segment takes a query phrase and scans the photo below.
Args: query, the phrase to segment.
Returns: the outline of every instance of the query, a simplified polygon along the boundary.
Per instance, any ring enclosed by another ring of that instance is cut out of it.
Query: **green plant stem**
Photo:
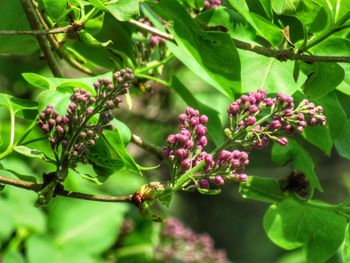
[[[138,78],[151,80],[157,83],[161,84],[165,86],[170,87],[171,85],[170,83],[158,78],[144,74],[135,74],[135,77]]]
[[[54,193],[54,195],[58,195],[60,196],[86,200],[104,202],[125,202],[132,203],[131,199],[132,195],[121,196],[99,195],[95,195],[76,192],[73,192],[62,189],[56,189]],[[42,184],[39,184],[26,181],[17,179],[15,179],[3,176],[0,175],[0,183],[6,185],[11,185],[20,188],[37,192],[41,191],[42,187]]]
[[[0,160],[1,160],[12,152],[15,145],[14,141],[15,135],[15,112],[12,110],[10,110],[10,117],[11,127],[10,136],[10,140],[9,144],[7,148],[4,152],[0,154]]]
[[[166,64],[176,57],[173,55],[168,55],[164,60],[160,61],[153,61],[146,65],[145,67],[138,69],[135,70],[135,74],[139,74],[147,72],[153,69]]]
[[[160,160],[164,159],[164,154],[163,156],[162,148],[159,147],[150,143],[146,142],[140,137],[134,134],[132,134],[131,138],[131,142],[135,144],[141,148],[147,151],[156,155]]]

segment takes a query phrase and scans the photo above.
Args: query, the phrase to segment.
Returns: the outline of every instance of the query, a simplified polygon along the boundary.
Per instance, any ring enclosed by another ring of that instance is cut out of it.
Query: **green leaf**
[[[70,200],[61,198],[55,200],[49,210],[48,222],[53,238],[53,242],[57,247],[66,248],[74,247],[90,255],[102,253],[112,246],[118,237],[119,229],[123,220],[125,212],[127,211],[127,204],[105,203],[101,203],[87,202],[83,200]]]
[[[56,22],[60,21],[61,20],[67,19],[67,15],[73,10],[67,6],[67,1],[65,0],[43,0],[43,4],[48,15],[51,18]]]
[[[248,181],[244,183],[240,183],[239,191],[243,198],[270,203],[281,202],[284,198],[283,194],[278,181],[273,179],[263,177],[253,176],[249,176]]]
[[[270,206],[264,217],[264,229],[268,236],[274,243],[283,248],[289,250],[303,247],[308,262],[313,263],[319,263],[327,261],[337,250],[342,243],[344,238],[344,233],[347,221],[345,217],[341,216],[330,210],[307,206],[307,204],[298,203],[292,200],[285,200],[280,203]]]
[[[215,110],[210,107],[203,104],[196,99],[193,95],[179,80],[176,76],[173,76],[171,87],[175,92],[177,92],[186,103],[188,105],[199,110],[201,114],[204,114],[208,116],[209,120],[207,125],[208,129],[208,133],[217,146],[222,143],[225,139],[223,131],[223,127],[219,117],[219,113]]]
[[[69,91],[72,93],[74,88],[78,87],[83,88],[89,91],[93,94],[95,94],[95,91],[93,87],[93,83],[100,78],[112,78],[112,72],[108,72],[101,75],[96,76],[92,77],[80,78],[71,79],[67,78],[54,78],[45,77],[35,73],[22,73],[23,78],[29,83],[35,87],[40,89],[51,90],[58,90],[66,92]]]
[[[131,19],[132,17],[140,15],[139,14],[139,0],[128,0],[110,1],[108,2],[104,0],[89,0],[89,2],[97,8],[101,10],[110,12],[115,18],[121,21],[127,21]]]
[[[334,36],[330,36],[330,37],[321,42],[317,45],[311,49],[311,50],[314,55],[335,56],[350,56],[350,42],[348,39]],[[350,95],[350,64],[348,63],[339,63],[339,65],[343,68],[345,72],[345,76],[344,81],[336,88],[339,90],[344,93],[348,95]]]
[[[115,129],[111,131],[104,131],[103,136],[106,141],[107,141],[114,151],[117,156],[121,159],[128,170],[130,172],[137,174],[142,175],[141,171],[140,171],[139,167],[134,160],[126,150],[118,129]]]
[[[19,113],[24,111],[27,110],[36,112],[38,107],[37,103],[33,101],[18,98],[8,95],[9,94],[0,93],[0,106],[4,106],[5,107],[11,112],[16,113],[14,114]],[[24,112],[21,116],[23,117]]]
[[[306,96],[310,98],[316,98],[321,97],[325,95],[336,88],[344,79],[344,71],[342,67],[336,63],[318,63],[310,65],[302,62],[301,67],[303,71],[308,77],[304,83],[302,87]]]
[[[34,235],[29,238],[26,242],[26,248],[28,263],[44,263],[48,262],[53,263],[59,263],[63,262],[68,263],[101,263],[104,261],[96,259],[97,257],[87,254],[84,250],[77,246],[67,247],[60,247],[53,243],[52,238],[47,235]],[[95,243],[100,243],[98,242],[92,242]]]
[[[256,31],[258,35],[264,38],[268,41],[273,45],[276,46],[281,44],[284,38],[281,29],[263,17],[250,11],[248,6],[244,0],[228,0],[229,4],[237,10],[249,23]]]
[[[31,29],[29,25],[28,20],[25,14],[19,1],[1,1],[0,18],[0,24],[2,30],[29,30]],[[0,54],[26,55],[30,55],[31,54],[39,49],[35,36],[24,36],[16,35],[14,36],[0,36]]]
[[[59,111],[59,115],[63,115],[66,114],[67,108],[70,102],[70,99],[71,93],[64,93],[53,90],[48,90],[41,92],[38,97],[39,112],[43,111],[46,107],[46,106],[50,104],[54,106],[55,110]]]
[[[152,7],[161,17],[169,22],[173,22],[174,26],[168,28],[174,37],[178,46],[168,41],[168,46],[175,56],[184,63],[187,67],[204,80],[227,96],[232,99],[236,95],[241,93],[240,70],[240,60],[236,49],[228,33],[204,31],[197,25],[182,6],[175,1],[169,0],[164,0],[157,4],[151,4]]]
[[[202,194],[209,195],[217,195],[221,193],[221,189],[209,189],[201,188],[197,188],[197,191]]]
[[[343,244],[342,257],[343,262],[350,262],[350,225],[348,224],[346,228],[345,235],[345,239]]]
[[[314,170],[314,163],[310,155],[304,149],[299,143],[289,138],[287,146],[282,146],[276,143],[274,143],[272,150],[272,159],[276,164],[281,166],[285,165],[290,162],[292,162],[294,168],[301,172],[303,172],[308,179],[310,186],[315,188],[319,190],[319,191],[323,191],[317,176]]]
[[[323,151],[329,156],[333,145],[333,141],[338,138],[344,127],[347,119],[344,111],[335,93],[331,91],[328,95],[321,98],[311,100],[317,105],[321,105],[324,109],[324,114],[327,119],[327,123],[326,127],[321,126],[311,127],[307,127],[304,131],[302,135],[305,139]]]
[[[255,40],[256,36],[255,31],[240,14],[233,10],[221,6],[217,8],[209,10],[205,12],[199,14],[196,18],[197,21],[211,27],[223,26],[227,29],[227,33],[233,38],[239,39],[245,41],[250,41]]]
[[[50,88],[50,84],[49,79],[40,75],[33,73],[22,73],[23,78],[30,84],[35,87],[42,89],[48,89]]]
[[[89,46],[96,47],[106,47],[111,44],[114,43],[110,40],[109,40],[105,42],[101,42],[99,41],[95,38],[89,33],[83,30],[79,31],[79,36],[80,36],[82,41]]]
[[[25,260],[23,255],[22,255],[20,251],[10,249],[6,251],[3,256],[3,262],[6,263],[25,263]]]
[[[335,141],[335,146],[338,153],[342,157],[350,160],[350,120],[347,120],[344,127],[342,132],[340,133],[338,137]]]
[[[45,156],[43,152],[20,145],[21,146],[15,146],[14,149],[17,152],[28,157],[33,158],[45,159]]]
[[[250,51],[239,50],[240,55],[242,63],[241,62],[242,70],[241,74],[242,76],[242,80],[243,92],[255,91],[260,88],[266,88],[268,91],[268,93],[275,93],[282,92],[286,94],[291,95],[298,90],[301,84],[305,79],[305,75],[300,75],[297,84],[294,80],[293,75],[293,71],[294,63],[290,61],[281,62],[273,58],[262,56]]]
[[[312,33],[320,31],[327,27],[328,18],[324,6],[316,1],[312,0],[272,0],[271,2],[273,10],[278,14],[281,15],[293,16],[299,19],[307,28],[308,32],[312,32]]]

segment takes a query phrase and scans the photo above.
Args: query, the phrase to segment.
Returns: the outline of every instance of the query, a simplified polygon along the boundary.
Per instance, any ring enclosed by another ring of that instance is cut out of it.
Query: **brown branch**
[[[47,60],[49,66],[52,72],[55,77],[62,77],[63,75],[55,58],[52,52],[48,41],[44,35],[36,35],[37,40],[46,60]],[[42,26],[35,12],[35,10],[31,1],[32,0],[21,0],[21,2],[23,9],[26,14],[27,18],[32,29],[36,31],[42,31]]]
[[[156,155],[160,160],[164,159],[164,155],[162,150],[163,149],[159,147],[150,143],[145,142],[138,136],[134,134],[132,134],[131,138],[131,142],[132,142],[141,148]]]
[[[251,51],[264,56],[271,57],[275,58],[280,61],[295,60],[299,60],[304,61],[309,63],[320,62],[330,63],[331,62],[350,63],[350,57],[346,56],[323,56],[309,55],[297,54],[292,51],[294,50],[275,50],[268,48],[263,47],[258,45],[252,44],[235,39],[233,40],[237,48],[244,50]],[[129,23],[144,30],[152,33],[159,36],[163,37],[163,38],[174,42],[175,41],[173,36],[169,34],[163,32],[151,26],[147,25],[135,20],[130,20]]]
[[[234,38],[234,42],[237,48],[244,50],[251,51],[269,57],[273,57],[281,61],[292,60],[301,60],[309,63],[320,62],[327,62],[325,63],[334,62],[339,62],[350,63],[350,57],[344,56],[321,56],[309,55],[297,54],[292,51],[294,50],[275,50],[267,48],[253,44],[248,43],[235,39]]]
[[[0,30],[0,35],[45,35],[54,34],[67,33],[71,33],[76,32],[82,29],[83,27],[82,25],[77,23],[73,23],[65,27],[50,29],[52,30],[26,30]]]
[[[132,203],[132,195],[122,196],[97,195],[88,194],[76,192],[73,192],[58,188],[56,188],[56,190],[54,194],[60,196],[86,200],[104,202],[125,202]],[[42,189],[43,185],[22,180],[16,179],[11,178],[3,176],[0,176],[0,183],[2,184],[16,186],[16,187],[37,192],[38,192]]]

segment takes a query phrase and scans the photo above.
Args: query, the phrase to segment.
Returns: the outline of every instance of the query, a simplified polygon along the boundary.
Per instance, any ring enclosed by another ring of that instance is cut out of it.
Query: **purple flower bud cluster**
[[[225,263],[229,262],[227,258],[224,250],[216,250],[215,248],[213,239],[207,234],[196,234],[190,229],[186,227],[177,219],[173,218],[169,218],[166,222],[162,230],[161,241],[155,250],[155,257],[158,262],[175,262],[179,261],[187,263],[203,262],[208,263],[214,262],[221,263]]]
[[[204,5],[204,9],[214,9],[221,5],[221,0],[205,0]]]
[[[70,98],[70,102],[67,108],[67,114],[59,117],[57,112],[52,105],[48,105],[41,114],[37,124],[45,134],[46,133],[50,141],[52,148],[57,154],[67,152],[70,160],[70,166],[75,167],[78,161],[88,163],[89,148],[95,145],[97,140],[104,129],[109,129],[113,128],[110,123],[113,119],[111,112],[112,109],[119,107],[122,100],[120,95],[127,94],[130,82],[133,78],[132,70],[127,68],[113,73],[114,84],[110,79],[104,78],[98,79],[94,84],[96,94],[95,98],[88,90],[75,88],[74,93]],[[93,123],[89,121],[94,114],[99,114],[98,121]]]
[[[215,184],[217,186],[222,186],[226,179],[234,179],[243,182],[247,180],[247,175],[243,173],[249,162],[247,153],[236,150],[232,152],[224,150],[220,152],[218,156],[213,156],[205,151],[203,151],[204,147],[207,146],[208,140],[206,136],[207,130],[205,125],[208,121],[208,117],[204,115],[200,115],[199,111],[192,108],[188,107],[185,114],[179,114],[179,133],[169,135],[167,139],[168,146],[163,149],[164,154],[168,159],[171,164],[178,173],[176,176],[182,175],[188,170],[202,164],[202,167],[197,171],[198,187],[206,189],[209,188],[211,183]]]
[[[247,148],[253,147],[261,149],[267,145],[271,139],[283,146],[288,143],[288,139],[282,135],[289,135],[295,132],[302,132],[307,126],[325,125],[327,120],[323,114],[323,108],[315,105],[307,100],[303,100],[295,109],[293,97],[278,93],[275,98],[270,98],[266,97],[266,89],[260,89],[256,92],[252,92],[242,96],[234,102],[228,107],[229,121],[229,129],[225,131],[226,135],[230,138],[241,144]],[[240,138],[238,141],[236,138]]]

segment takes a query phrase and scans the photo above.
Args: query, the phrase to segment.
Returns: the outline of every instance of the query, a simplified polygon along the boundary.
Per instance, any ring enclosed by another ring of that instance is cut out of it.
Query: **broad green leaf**
[[[311,49],[312,53],[316,55],[333,56],[350,56],[350,42],[348,39],[339,37],[330,36],[330,37],[326,39]],[[345,72],[345,76],[344,81],[336,88],[340,91],[348,95],[350,95],[350,64],[348,63],[339,63],[339,65],[343,68]]]
[[[272,0],[271,2],[273,10],[280,15],[295,16],[307,27],[308,31],[314,33],[323,30],[327,25],[327,14],[324,6],[316,1],[312,0]]]
[[[342,132],[340,133],[338,137],[335,141],[335,146],[337,151],[339,155],[343,157],[343,158],[350,159],[350,120],[347,120],[344,127]]]
[[[73,200],[65,198],[55,200],[49,210],[48,220],[49,224],[48,226],[51,231],[53,238],[53,244],[59,248],[66,248],[75,247],[80,249],[88,255],[98,254],[103,252],[114,244],[118,236],[120,226],[127,210],[127,204],[105,203],[87,202],[83,200]]]
[[[94,77],[78,78],[71,79],[67,78],[61,78],[45,77],[35,73],[22,73],[23,78],[29,83],[33,86],[40,89],[49,90],[57,90],[66,91],[68,90],[72,92],[74,88],[83,88],[89,91],[93,94],[95,94],[95,91],[93,87],[93,83],[100,78],[112,78],[112,72],[108,72],[101,75],[95,76]]]
[[[283,37],[282,30],[277,26],[258,14],[251,12],[250,11],[248,6],[244,0],[228,0],[229,4],[239,12],[249,23],[256,31],[258,35],[264,38],[268,41],[273,45],[276,46],[282,43]]]
[[[35,158],[44,159],[45,157],[44,153],[35,149],[32,149],[25,146],[19,145],[21,146],[15,146],[14,149],[17,152],[21,154],[31,158]]]
[[[17,98],[7,94],[1,93],[0,94],[0,107],[2,106],[6,107],[9,111],[14,113],[16,114],[27,110],[36,112],[38,107],[37,103],[30,100],[28,100]],[[25,113],[22,113],[21,117],[25,116],[23,114]]]
[[[104,139],[107,141],[114,151],[114,152],[123,162],[128,171],[137,174],[142,175],[141,171],[140,171],[139,167],[134,160],[126,150],[121,136],[118,129],[115,129],[111,131],[104,131]]]
[[[31,30],[26,15],[23,11],[20,1],[1,1],[0,20],[1,30]],[[0,54],[26,55],[30,55],[31,54],[39,49],[36,38],[33,36],[22,36],[18,35],[12,36],[8,36],[0,36]]]
[[[17,250],[12,250],[10,249],[6,251],[3,256],[3,262],[6,263],[25,263],[25,261],[24,257],[21,252]]]
[[[89,2],[97,8],[106,11],[110,12],[115,18],[121,21],[127,21],[131,19],[132,17],[140,15],[139,14],[139,0],[120,0],[116,1],[96,0],[89,0]]]
[[[270,239],[279,246],[285,249],[290,250],[303,247],[306,257],[308,263],[317,263],[326,262],[337,250],[342,243],[344,238],[344,234],[347,222],[346,218],[331,211],[324,208],[316,208],[291,200],[285,200],[280,203],[270,206],[264,217],[264,229]]]
[[[343,262],[350,262],[350,225],[348,224],[346,228],[345,237],[345,239],[343,245],[342,256]]]
[[[294,140],[289,138],[287,146],[282,146],[276,143],[274,143],[272,150],[272,160],[277,164],[281,166],[291,162],[293,163],[294,168],[301,172],[303,172],[308,179],[310,186],[322,191],[322,188],[319,181],[317,176],[314,170],[314,163],[311,157],[308,153],[299,143]]]
[[[6,222],[10,221],[14,229],[15,228],[25,228],[30,232],[43,233],[46,228],[46,218],[43,212],[33,206],[35,200],[37,196],[34,192],[13,187],[6,187],[3,191],[5,197],[0,197],[0,210],[3,211],[1,221]],[[3,170],[1,174],[4,174]]]
[[[174,37],[178,45],[169,42],[168,46],[175,56],[179,59],[196,74],[227,96],[232,99],[236,95],[241,93],[240,70],[240,60],[236,49],[230,37],[227,33],[219,32],[203,31],[193,20],[182,6],[175,1],[169,0],[164,0],[159,3],[150,5],[163,19],[173,23],[173,27],[168,28]]]
[[[42,0],[44,6],[48,16],[56,22],[60,21],[61,20],[65,20],[67,19],[67,15],[73,10],[67,6],[67,1],[65,0]]]
[[[28,263],[48,263],[46,262],[55,263],[63,263],[61,262],[70,263],[102,263],[103,261],[98,259],[96,256],[89,254],[78,246],[64,247],[60,247],[54,244],[52,238],[47,235],[34,235],[29,238],[26,242],[26,248]],[[92,243],[97,244],[100,242],[92,241]],[[103,241],[103,239],[99,239],[99,241]]]
[[[344,77],[344,72],[343,68],[336,63],[317,63],[313,65],[305,64],[307,63],[301,63],[302,67],[301,67],[303,71],[308,77],[304,83],[302,87],[307,98],[316,98],[321,97],[333,90],[343,81]]]
[[[249,41],[255,40],[256,36],[255,31],[240,14],[233,10],[221,6],[217,8],[209,10],[198,15],[196,18],[197,21],[206,25],[209,27],[215,27],[222,26],[226,28],[229,35],[233,38],[242,40]]]
[[[203,8],[204,2],[204,0],[185,0],[186,3],[193,8],[198,9],[199,9]]]
[[[50,104],[54,106],[54,109],[58,111],[60,116],[66,114],[67,108],[70,102],[70,99],[71,93],[63,93],[58,91],[52,90],[47,90],[42,92],[41,92],[38,97],[38,104],[39,112],[42,112],[46,107],[46,106]]]
[[[247,182],[240,184],[239,191],[243,198],[270,203],[281,202],[284,198],[283,194],[278,181],[273,179],[263,177],[255,176],[249,176]]]
[[[332,92],[327,95],[321,98],[311,100],[317,105],[321,105],[324,109],[324,114],[327,119],[327,123],[326,127],[321,126],[311,127],[307,127],[304,131],[302,135],[305,139],[329,155],[333,146],[333,141],[338,138],[344,127],[346,122],[346,114],[341,106],[336,94]]]
[[[260,88],[264,88],[268,90],[268,93],[275,93],[282,92],[291,95],[299,89],[300,85],[305,79],[305,75],[300,75],[297,84],[294,80],[293,75],[293,71],[294,63],[291,61],[281,62],[273,58],[262,56],[250,51],[239,50],[241,60],[242,74],[241,72],[242,80],[243,92],[255,91]]]
[[[35,87],[42,89],[50,89],[50,87],[52,84],[51,82],[50,84],[49,78],[44,77],[38,74],[32,73],[22,73],[22,77],[30,84]]]
[[[172,80],[172,84],[171,86],[174,91],[179,94],[182,99],[186,102],[186,104],[199,110],[201,114],[204,114],[208,116],[209,120],[207,125],[208,129],[208,133],[217,146],[222,143],[225,139],[223,131],[223,127],[219,117],[219,113],[215,110],[208,106],[203,104],[196,99],[193,95],[179,80],[175,75]]]

